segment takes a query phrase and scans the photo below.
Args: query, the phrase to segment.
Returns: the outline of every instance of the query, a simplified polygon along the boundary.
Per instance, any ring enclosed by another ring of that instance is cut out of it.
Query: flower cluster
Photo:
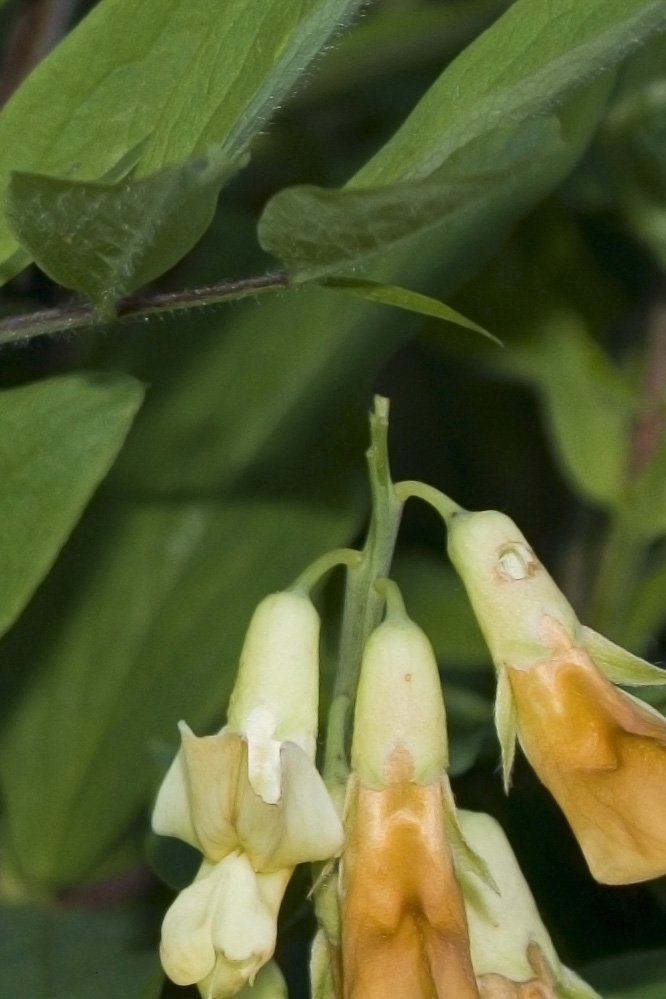
[[[503,831],[491,816],[457,810],[447,775],[448,755],[445,709],[437,663],[426,635],[407,615],[395,582],[375,582],[386,612],[365,643],[355,699],[349,771],[341,798],[339,782],[327,789],[315,766],[319,681],[319,616],[301,589],[274,594],[259,604],[248,631],[224,729],[199,739],[181,722],[181,746],[159,791],[153,815],[154,831],[187,841],[204,857],[196,878],[174,901],[163,922],[161,956],[165,972],[177,984],[197,984],[205,999],[225,999],[247,989],[258,997],[263,974],[270,995],[286,994],[273,964],[278,910],[296,864],[328,860],[314,888],[319,928],[311,955],[314,999],[595,999],[597,993],[560,962]],[[665,674],[583,626],[512,520],[494,511],[470,514],[450,504],[446,513],[450,558],[462,578],[497,670],[496,720],[508,790],[516,740],[567,816],[595,878],[606,883],[628,883],[666,874],[666,719],[614,684],[664,683]]]

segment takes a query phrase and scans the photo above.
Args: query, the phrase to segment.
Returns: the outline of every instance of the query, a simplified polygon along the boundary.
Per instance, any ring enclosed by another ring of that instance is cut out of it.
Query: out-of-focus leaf
[[[549,0],[517,0],[508,11],[461,53],[433,85],[392,139],[356,174],[342,192],[325,192],[312,188],[296,188],[278,193],[266,207],[259,229],[261,244],[285,263],[296,281],[330,274],[353,262],[357,265],[411,236],[453,219],[473,203],[496,194],[491,183],[505,187],[515,181],[523,163],[534,158],[543,160],[560,140],[558,118],[535,118],[552,112],[593,77],[609,69],[666,22],[666,10],[658,0],[592,0],[583,5],[574,0],[564,0],[554,12]],[[521,201],[520,183],[511,191],[509,200]],[[587,107],[588,126],[592,128],[596,117]],[[529,184],[521,196],[529,202]]]
[[[341,290],[365,300],[403,309],[418,314],[439,319],[478,333],[499,343],[496,337],[446,304],[430,297],[401,287],[370,281],[351,278],[330,278],[320,282],[324,287]]]
[[[518,123],[550,110],[565,100],[567,95],[635,50],[647,38],[666,23],[666,11],[660,0],[588,0],[584,5],[575,0],[560,0],[556,11],[549,0],[517,0],[494,24],[462,52],[433,85],[392,139],[357,173],[349,186],[367,189],[428,176],[447,161],[454,152],[478,137],[492,134],[501,120]]]
[[[445,677],[447,668],[486,669],[490,667],[489,653],[466,594],[458,576],[447,563],[443,553],[441,562],[430,555],[397,555],[392,573],[402,591],[409,614],[426,633],[432,645]]]
[[[630,483],[629,496],[631,529],[636,535],[648,541],[652,540],[666,533],[666,434],[663,434],[658,446],[640,475]]]
[[[499,219],[507,227],[562,180],[585,148],[606,99],[607,84],[593,86],[563,113],[516,123],[503,121],[486,134],[453,151],[444,164],[428,174],[367,188],[352,183],[341,191],[325,190],[311,186],[288,188],[272,197],[259,222],[260,244],[284,263],[294,281],[317,280],[349,268],[365,266],[394,248],[404,251],[428,234],[445,228],[447,239],[442,256],[456,258],[459,245],[469,238],[470,226],[478,241],[490,239]]]
[[[586,966],[581,974],[603,995],[604,999],[662,999],[666,992],[666,950],[655,950],[630,954],[597,962]]]
[[[434,5],[426,0],[418,0],[406,6],[380,5],[370,9],[369,14],[342,39],[340,44],[325,56],[315,78],[304,92],[298,94],[294,100],[297,106],[323,100],[380,78],[415,67],[420,67],[428,60],[438,59],[440,63],[458,52],[507,8],[508,0],[450,0],[444,5]]]
[[[202,236],[213,218],[219,189],[243,163],[233,164],[216,152],[190,159],[147,177],[129,177],[114,184],[70,180],[36,174],[12,173],[6,201],[6,214],[15,236],[43,270],[55,281],[85,294],[103,316],[112,314],[115,303],[163,273],[180,260]]]
[[[43,999],[132,999],[158,999],[163,980],[155,947],[145,937],[136,911],[126,908],[102,912],[77,908],[43,909],[36,906],[0,905],[0,965],[2,972],[0,994],[5,999],[31,996]]]
[[[608,507],[617,507],[625,502],[630,438],[637,402],[633,391],[600,347],[589,335],[577,316],[556,311],[544,321],[538,337],[526,344],[505,351],[493,362],[533,382],[541,393],[549,436],[563,472],[574,488],[590,501]]]
[[[149,503],[115,516],[102,508],[98,525],[89,520],[60,564],[52,585],[58,586],[73,573],[92,536],[104,531],[104,546],[96,561],[95,574],[71,602],[64,626],[41,648],[38,676],[6,726],[0,746],[0,769],[13,852],[25,877],[42,885],[66,885],[78,881],[110,846],[132,818],[149,789],[153,769],[147,752],[152,740],[176,739],[175,722],[184,717],[199,732],[221,715],[235,676],[242,638],[255,604],[267,593],[288,584],[312,558],[347,541],[357,514],[278,503]]]
[[[81,375],[64,376],[4,391],[0,395],[0,503],[2,510],[0,521],[0,554],[2,562],[2,601],[0,605],[0,634],[6,631],[18,616],[49,569],[92,494],[117,456],[143,397],[142,387],[135,379],[120,375]]]
[[[666,622],[666,556],[662,553],[660,558],[650,567],[636,588],[622,624],[622,630],[619,637],[623,644],[635,651],[645,653],[646,649]]]
[[[0,115],[0,195],[3,202],[10,170],[100,181],[137,143],[146,142],[137,173],[144,177],[216,145],[231,162],[243,154],[275,108],[286,98],[320,51],[360,7],[359,0],[224,0],[103,0],[35,70],[10,99]],[[29,254],[20,249],[4,218],[0,222],[0,280],[6,280],[29,262]]]
[[[600,151],[604,158],[598,162],[612,189],[613,207],[620,211],[633,234],[644,243],[663,268],[666,264],[666,36],[659,35],[633,57],[623,71],[618,89],[601,134]]]

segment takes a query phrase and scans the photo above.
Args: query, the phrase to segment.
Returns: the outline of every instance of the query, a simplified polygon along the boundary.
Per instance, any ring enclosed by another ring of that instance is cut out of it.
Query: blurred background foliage
[[[503,348],[454,326],[312,285],[243,302],[104,325],[4,347],[1,360],[0,540],[9,594],[1,607],[0,710],[0,996],[117,999],[197,994],[163,984],[155,954],[161,917],[171,895],[156,875],[177,886],[191,873],[192,855],[148,835],[151,800],[176,744],[176,722],[183,716],[200,734],[221,725],[248,617],[262,595],[288,584],[309,561],[329,548],[361,541],[369,508],[363,458],[372,393],[390,396],[393,479],[424,479],[473,509],[499,508],[517,521],[587,624],[655,662],[666,654],[666,40],[657,34],[568,108],[572,139],[529,162],[510,198],[511,172],[469,213],[391,253],[381,275],[442,298],[501,339]],[[509,834],[563,960],[581,970],[607,999],[663,999],[666,984],[666,888],[661,882],[614,889],[593,884],[564,818],[520,758],[510,798],[502,793],[492,715],[493,678],[487,653],[460,585],[445,558],[442,524],[425,507],[407,507],[393,568],[409,612],[429,634],[440,660],[449,718],[454,790],[460,805],[496,814]],[[295,184],[335,188],[356,174],[392,135],[450,62],[510,7],[506,0],[379,0],[309,68],[269,125],[260,123],[249,163],[222,191],[209,228],[195,247],[150,288],[169,291],[260,274],[276,265],[257,241],[257,223],[271,195]],[[8,0],[0,5],[0,94],[6,98],[26,70],[95,5],[64,0]],[[284,903],[278,956],[294,999],[307,995],[306,954],[314,923],[307,897],[307,872],[298,873]],[[19,272],[0,292],[4,316],[66,305],[72,295],[34,265]],[[335,577],[320,599],[326,615],[323,701],[330,686],[341,590]]]

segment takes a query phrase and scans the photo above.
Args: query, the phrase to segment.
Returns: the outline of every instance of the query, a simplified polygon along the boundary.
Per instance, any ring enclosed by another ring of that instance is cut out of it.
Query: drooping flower
[[[579,623],[571,606],[538,560],[521,532],[506,515],[493,511],[471,513],[462,510],[449,518],[449,554],[463,581],[491,653],[498,675],[496,718],[507,786],[511,769],[516,734],[530,763],[561,806],[578,840],[595,879],[610,884],[640,881],[666,874],[666,720],[653,709],[614,686],[613,681],[629,685],[666,683],[665,672],[634,656]]]
[[[462,872],[461,883],[467,914],[472,962],[478,985],[480,999],[599,999],[596,992],[560,961],[508,841],[497,821],[485,814],[460,810],[458,814],[462,832],[469,846],[486,862],[494,884],[492,889],[472,873]]]
[[[446,775],[447,751],[444,707],[437,667],[432,650],[423,632],[406,617],[393,589],[386,621],[372,633],[365,650],[356,704],[352,753],[352,769],[346,813],[348,832],[342,864],[341,900],[343,994],[347,999],[479,999],[470,957],[465,910],[454,866],[456,851],[464,848]]]
[[[197,738],[183,722],[180,726],[182,745],[162,784],[153,813],[153,829],[160,834],[178,837],[201,851],[204,859],[195,881],[178,896],[166,915],[162,929],[161,959],[166,973],[176,984],[197,984],[206,999],[221,999],[236,994],[272,956],[275,946],[277,912],[295,864],[326,859],[341,852],[343,835],[340,821],[314,764],[318,693],[318,616],[309,599],[293,591],[268,596],[255,611],[245,640],[238,677],[230,703],[227,726],[214,736]]]

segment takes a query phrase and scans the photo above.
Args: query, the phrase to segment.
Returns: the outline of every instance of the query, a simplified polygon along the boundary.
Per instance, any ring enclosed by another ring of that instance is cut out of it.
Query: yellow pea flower
[[[197,738],[184,723],[180,724],[182,744],[158,794],[151,824],[158,834],[178,837],[201,851],[204,859],[196,880],[178,896],[164,918],[160,957],[166,974],[178,985],[198,984],[204,999],[227,999],[252,981],[274,952],[278,909],[296,863],[327,859],[341,852],[343,837],[342,825],[314,764],[318,692],[318,615],[309,600],[298,593],[286,592],[267,597],[256,610],[245,640],[237,682],[230,702],[227,726],[214,736]]]
[[[449,517],[449,554],[464,583],[494,661],[498,677],[496,720],[503,756],[505,781],[508,786],[516,735],[530,763],[563,810],[577,838],[594,878],[604,883],[617,884],[640,881],[666,874],[666,719],[651,708],[614,686],[612,681],[631,685],[665,683],[666,674],[580,624],[571,606],[537,558],[519,529],[506,515],[495,511],[472,513],[460,510]]]
[[[341,908],[343,992],[345,999],[479,999],[470,957],[468,934],[463,900],[454,865],[457,850],[465,852],[446,775],[447,751],[444,707],[436,662],[426,636],[405,615],[396,589],[392,589],[387,619],[372,633],[365,650],[356,704],[352,750],[352,770],[346,812],[347,837],[341,871]]]

